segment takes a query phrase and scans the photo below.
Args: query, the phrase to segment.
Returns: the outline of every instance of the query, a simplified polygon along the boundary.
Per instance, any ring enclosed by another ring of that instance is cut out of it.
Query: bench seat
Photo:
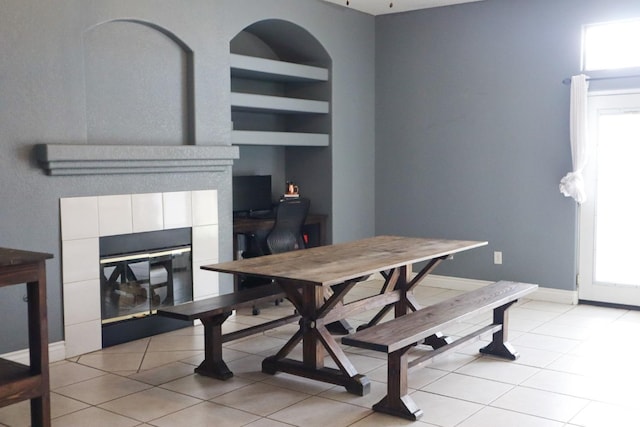
[[[231,293],[163,308],[157,310],[158,315],[175,319],[191,321],[200,320],[204,327],[204,341],[205,359],[194,371],[199,374],[225,380],[231,378],[233,375],[222,358],[222,344],[226,342],[241,338],[296,321],[301,316],[294,314],[225,334],[222,334],[222,325],[233,312],[240,308],[249,307],[262,302],[284,298],[285,294],[277,284],[274,283],[239,292]]]
[[[508,308],[520,298],[536,290],[538,285],[514,282],[501,281],[476,290],[470,291],[389,321],[372,326],[342,338],[342,344],[388,353],[388,371],[387,396],[372,407],[374,410],[413,420],[417,419],[423,414],[408,394],[407,371],[414,368],[460,345],[479,339],[482,334],[493,333],[492,342],[480,350],[483,354],[489,354],[513,360],[519,356],[507,341],[508,317]],[[493,320],[489,325],[481,326],[469,334],[454,341],[446,340],[428,341],[440,343],[424,355],[409,361],[408,351],[416,345],[435,335],[447,327],[493,309]]]

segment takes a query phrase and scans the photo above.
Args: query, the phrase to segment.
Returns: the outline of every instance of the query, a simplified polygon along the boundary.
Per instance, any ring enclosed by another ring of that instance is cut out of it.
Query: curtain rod
[[[640,74],[632,74],[630,75],[621,75],[617,76],[601,77],[587,77],[586,80],[589,81],[594,81],[605,80],[614,79],[635,78],[640,78]],[[567,85],[571,83],[571,78],[566,78],[561,82],[566,85]]]

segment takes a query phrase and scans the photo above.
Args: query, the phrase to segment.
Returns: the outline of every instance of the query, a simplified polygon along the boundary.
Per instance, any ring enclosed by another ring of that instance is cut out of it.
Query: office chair
[[[277,206],[274,226],[263,238],[258,234],[250,234],[248,237],[248,250],[242,253],[243,258],[249,258],[266,255],[288,252],[294,250],[305,249],[305,243],[302,230],[304,224],[309,210],[310,204],[309,199],[303,198],[297,198],[284,200]],[[272,282],[269,279],[246,277],[241,283],[241,288],[248,288],[265,285]],[[259,314],[259,310],[255,305],[252,311],[254,315]],[[280,300],[275,303],[279,304]]]

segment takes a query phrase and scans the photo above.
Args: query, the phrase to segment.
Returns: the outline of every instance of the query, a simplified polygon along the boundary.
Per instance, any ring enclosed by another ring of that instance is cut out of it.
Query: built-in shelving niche
[[[311,199],[311,212],[328,215],[327,241],[331,243],[332,183],[332,60],[320,41],[304,28],[289,21],[272,19],[253,23],[238,33],[230,42],[231,110],[233,129],[231,136],[232,144],[238,148],[240,157],[233,165],[233,174],[272,174],[274,201],[282,193],[286,180],[293,180],[298,184],[302,195]]]
[[[231,111],[233,123],[232,143],[238,145],[326,146],[330,144],[330,82],[329,61],[325,52],[316,40],[301,49],[294,37],[284,37],[290,32],[285,27],[293,25],[278,20],[271,28],[257,23],[238,34],[231,42]]]

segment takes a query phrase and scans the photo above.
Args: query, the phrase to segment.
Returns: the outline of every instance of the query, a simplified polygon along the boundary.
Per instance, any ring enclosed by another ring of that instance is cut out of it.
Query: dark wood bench
[[[157,315],[188,321],[200,320],[204,327],[204,344],[205,356],[204,360],[194,371],[199,374],[225,380],[234,376],[227,366],[222,357],[222,344],[226,342],[241,338],[296,321],[300,315],[294,314],[225,334],[222,334],[222,325],[232,313],[233,310],[246,307],[251,307],[255,304],[276,299],[281,299],[286,296],[277,284],[273,283],[260,287],[181,304],[175,306],[162,308],[157,311]]]
[[[481,335],[492,333],[493,338],[490,344],[479,351],[484,354],[488,354],[514,360],[519,356],[507,340],[508,318],[508,308],[520,298],[536,290],[538,285],[514,282],[501,281],[482,288],[468,292],[380,324],[372,326],[342,338],[342,344],[388,353],[387,395],[379,402],[373,406],[373,410],[416,421],[423,413],[408,394],[408,370],[417,367],[458,346],[480,339]],[[492,323],[454,341],[440,339],[441,344],[421,356],[409,361],[408,353],[410,349],[453,324],[486,312],[493,309],[493,318]]]

